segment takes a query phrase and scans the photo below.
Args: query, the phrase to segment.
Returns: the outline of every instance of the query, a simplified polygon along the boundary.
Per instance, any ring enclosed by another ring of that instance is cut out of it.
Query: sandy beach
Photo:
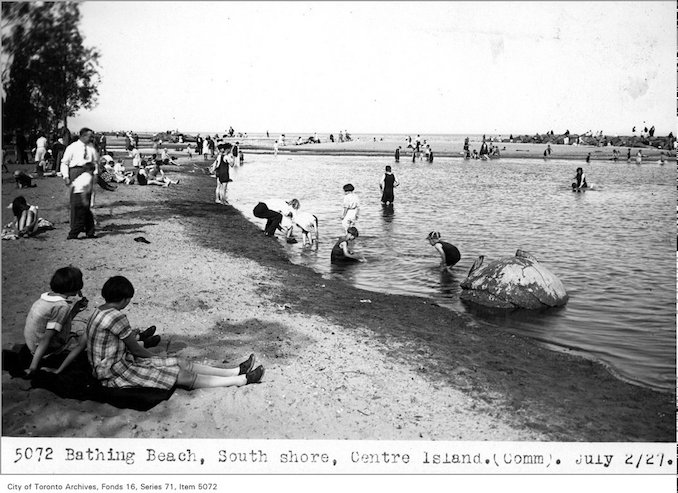
[[[675,441],[675,394],[656,392],[619,381],[599,364],[539,346],[536,342],[503,332],[419,298],[380,294],[357,289],[290,263],[278,241],[269,239],[232,207],[213,204],[214,183],[201,169],[181,158],[182,166],[165,168],[182,181],[176,188],[121,186],[114,192],[96,191],[97,240],[67,241],[68,225],[67,189],[60,178],[38,178],[36,188],[17,190],[11,177],[3,175],[3,225],[12,220],[7,205],[15,195],[23,194],[57,228],[28,239],[2,242],[2,346],[6,349],[23,342],[23,326],[29,307],[47,287],[55,269],[72,263],[82,269],[90,308],[77,317],[73,328],[80,332],[93,307],[103,303],[99,290],[107,278],[121,273],[134,283],[136,294],[126,313],[135,328],[156,325],[163,340],[160,347],[170,354],[209,364],[237,364],[253,351],[267,370],[262,384],[236,388],[175,392],[171,398],[147,412],[120,409],[101,403],[63,399],[3,372],[3,432],[5,436],[330,439],[616,441]],[[576,160],[599,148],[554,146],[553,158],[576,149]],[[541,158],[544,145],[514,144],[516,156],[523,147]],[[450,328],[443,337],[431,335],[430,326]],[[332,153],[319,145],[297,146]],[[244,152],[258,152],[257,147],[243,144]],[[387,152],[378,146],[367,146],[375,152]],[[142,235],[150,244],[132,241]],[[356,151],[366,152],[357,142]]]

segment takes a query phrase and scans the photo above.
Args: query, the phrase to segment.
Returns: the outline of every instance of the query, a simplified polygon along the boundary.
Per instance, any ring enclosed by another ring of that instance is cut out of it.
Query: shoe
[[[254,367],[256,360],[255,355],[251,354],[248,359],[239,365],[239,375],[246,374],[252,371]]]
[[[255,383],[259,383],[263,376],[265,371],[263,366],[259,365],[255,370],[246,373],[246,380],[247,384]]]
[[[162,338],[158,335],[153,335],[147,339],[143,340],[143,344],[144,348],[151,348],[156,346],[160,343],[161,339]]]
[[[100,237],[95,234],[91,234],[93,235],[87,235],[86,238],[89,239],[96,239]]]
[[[67,240],[71,240],[78,239],[78,236],[76,235],[68,235],[67,238]]]
[[[149,338],[155,334],[156,330],[156,327],[157,326],[153,325],[142,331],[139,334],[139,339],[141,340],[145,340]]]

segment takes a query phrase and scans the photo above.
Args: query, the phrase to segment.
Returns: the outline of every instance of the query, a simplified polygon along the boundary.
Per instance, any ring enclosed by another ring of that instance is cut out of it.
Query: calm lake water
[[[603,362],[620,378],[657,389],[675,389],[676,359],[676,168],[669,165],[602,162],[587,163],[510,159],[485,162],[438,158],[433,164],[405,160],[398,165],[386,158],[319,156],[277,156],[248,154],[245,165],[236,169],[229,190],[229,200],[262,227],[264,222],[251,215],[256,203],[270,198],[299,199],[303,210],[317,214],[320,225],[320,243],[317,252],[297,244],[285,246],[293,262],[305,265],[328,277],[337,278],[364,289],[425,297],[453,310],[464,311],[511,332],[528,336],[556,349],[570,351]],[[518,248],[528,251],[562,280],[571,298],[566,307],[544,313],[515,312],[499,316],[480,313],[459,302],[460,284],[478,255],[485,255],[486,261],[513,255]],[[336,270],[329,261],[331,247],[342,232],[340,218],[344,183],[353,183],[362,203],[358,239],[353,249],[368,258],[368,262]],[[463,256],[452,275],[438,272],[439,256],[424,238],[430,230],[440,231],[443,238],[457,246]],[[390,165],[401,184],[395,191],[395,206],[391,211],[381,208],[379,184],[385,165]],[[569,188],[577,166],[584,166],[588,181],[601,188],[574,194]]]

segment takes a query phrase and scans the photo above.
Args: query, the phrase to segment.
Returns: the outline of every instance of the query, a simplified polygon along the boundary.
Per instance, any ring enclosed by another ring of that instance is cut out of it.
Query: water
[[[299,198],[302,208],[319,216],[321,242],[317,251],[301,248],[301,243],[285,246],[292,261],[367,290],[427,297],[452,310],[466,311],[504,329],[601,361],[621,378],[656,389],[675,389],[676,258],[675,167],[648,163],[642,165],[606,162],[583,163],[589,184],[597,184],[601,189],[575,194],[568,188],[579,162],[506,159],[485,162],[438,158],[433,164],[404,162],[396,165],[388,158],[248,155],[244,166],[235,170],[228,198],[258,225],[264,222],[252,216],[253,205],[269,198]],[[485,255],[487,261],[514,254],[518,248],[529,251],[561,279],[571,297],[566,307],[544,313],[518,312],[494,316],[477,312],[459,302],[460,286],[476,256]],[[355,250],[369,262],[338,269],[329,264],[330,249],[342,231],[340,219],[344,183],[354,184],[362,204]],[[463,257],[452,275],[438,272],[439,255],[424,238],[430,230],[441,231],[443,239],[457,245]],[[393,210],[381,208],[379,182],[386,164],[391,164],[401,185],[396,190]]]

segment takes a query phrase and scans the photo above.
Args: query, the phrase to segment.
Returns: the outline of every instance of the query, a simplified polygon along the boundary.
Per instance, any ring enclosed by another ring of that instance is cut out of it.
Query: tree
[[[81,109],[90,109],[95,106],[100,78],[98,71],[100,53],[94,48],[85,47],[79,28],[80,14],[78,4],[69,2],[2,2],[3,96],[3,128],[41,128],[47,132],[55,132],[60,123],[66,128],[68,117],[72,117]]]

